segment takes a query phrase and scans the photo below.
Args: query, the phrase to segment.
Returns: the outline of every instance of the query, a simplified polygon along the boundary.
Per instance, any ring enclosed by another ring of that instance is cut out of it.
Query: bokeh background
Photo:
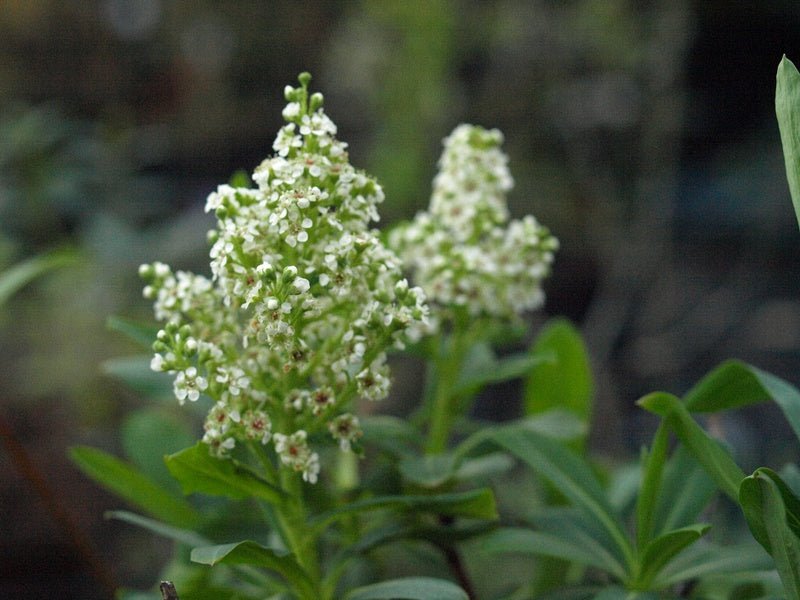
[[[773,105],[775,69],[783,53],[800,61],[800,5],[794,0],[744,3],[720,0],[375,0],[327,1],[95,0],[86,2],[2,0],[0,4],[0,271],[28,257],[66,246],[79,260],[32,283],[0,310],[0,597],[108,599],[110,584],[148,588],[170,549],[122,524],[102,521],[102,511],[118,505],[69,464],[66,448],[81,443],[117,450],[124,417],[147,401],[116,380],[107,360],[133,353],[132,345],[105,325],[110,314],[148,320],[150,307],[141,298],[136,266],[156,259],[194,270],[207,270],[205,234],[213,222],[202,210],[206,195],[238,170],[251,171],[268,153],[281,120],[282,88],[308,69],[356,164],[375,174],[385,186],[384,226],[409,217],[426,205],[442,138],[461,121],[502,129],[517,186],[509,199],[514,216],[533,213],[562,240],[544,312],[530,317],[534,327],[553,314],[569,316],[585,334],[598,383],[592,439],[596,453],[619,461],[634,455],[653,428],[633,402],[655,388],[679,394],[725,357],[740,357],[800,385],[800,234],[788,195]],[[797,455],[776,415],[763,407],[723,422],[746,465],[778,464]],[[514,386],[487,393],[477,409],[482,418],[501,418],[514,413]],[[400,399],[414,395],[408,365],[400,365],[396,385]]]

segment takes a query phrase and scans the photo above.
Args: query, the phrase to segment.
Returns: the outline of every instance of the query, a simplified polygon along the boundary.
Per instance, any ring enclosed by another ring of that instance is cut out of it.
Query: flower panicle
[[[423,288],[434,310],[434,320],[439,323],[453,318],[456,312],[466,312],[471,318],[483,316],[505,320],[516,320],[523,313],[540,307],[544,301],[542,282],[549,275],[558,240],[531,215],[518,220],[510,220],[506,196],[513,186],[507,157],[502,151],[503,135],[499,130],[461,124],[445,140],[428,210],[418,213],[412,222],[393,230],[389,243],[403,260],[414,281]]]
[[[426,322],[428,311],[423,290],[407,284],[397,255],[383,244],[371,225],[378,220],[377,206],[383,201],[383,190],[374,178],[350,165],[345,144],[336,139],[336,126],[324,111],[322,94],[308,92],[309,75],[302,74],[299,87],[286,86],[285,126],[278,132],[273,148],[276,153],[262,162],[253,173],[254,188],[221,185],[207,198],[206,211],[216,216],[216,227],[208,233],[210,277],[174,270],[160,261],[139,268],[145,282],[144,296],[153,302],[156,319],[165,323],[155,342],[152,369],[173,374],[175,396],[181,403],[207,397],[212,400],[203,438],[215,455],[228,456],[240,442],[255,442],[270,445],[279,464],[299,472],[310,483],[316,482],[320,469],[319,454],[313,446],[324,436],[345,452],[354,447],[361,434],[357,417],[346,411],[357,397],[378,401],[388,394],[390,379],[385,352],[414,338]]]

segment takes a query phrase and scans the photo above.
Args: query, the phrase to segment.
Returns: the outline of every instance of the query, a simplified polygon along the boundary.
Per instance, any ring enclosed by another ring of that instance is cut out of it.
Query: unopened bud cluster
[[[274,142],[275,155],[265,160],[253,173],[256,189],[222,186],[209,196],[205,210],[216,215],[218,225],[209,235],[211,278],[171,269],[162,263],[142,266],[141,274],[148,282],[144,296],[153,300],[156,317],[166,323],[154,345],[153,369],[173,373],[175,396],[181,402],[208,395],[214,402],[206,421],[204,439],[218,455],[224,455],[240,441],[253,440],[271,444],[281,464],[302,473],[304,480],[316,482],[320,458],[312,446],[320,438],[331,438],[343,450],[350,450],[360,436],[358,418],[346,411],[354,398],[381,399],[388,393],[389,374],[385,359],[386,349],[402,346],[404,339],[427,318],[422,289],[410,287],[403,278],[400,261],[369,226],[378,219],[377,206],[384,198],[378,182],[350,165],[345,144],[335,138],[336,126],[323,111],[321,94],[308,95],[308,74],[302,74],[300,88],[286,87],[285,124]]]
[[[501,131],[461,124],[444,141],[444,149],[434,181],[429,209],[418,214],[412,222],[393,230],[390,242],[413,275],[414,282],[422,287],[441,319],[451,318],[454,311],[462,311],[471,317],[486,316],[510,320],[525,312],[539,307],[544,300],[541,284],[550,271],[557,240],[531,216],[510,221],[505,194],[514,186],[505,155],[500,149],[503,139]]]

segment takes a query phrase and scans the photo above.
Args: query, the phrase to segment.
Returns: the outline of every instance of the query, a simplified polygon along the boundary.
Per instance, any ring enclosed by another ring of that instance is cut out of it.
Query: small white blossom
[[[360,438],[363,434],[360,428],[359,421],[357,417],[349,413],[345,413],[330,421],[328,427],[333,438],[338,441],[340,449],[344,452],[351,452],[352,444]]]
[[[203,377],[198,375],[197,367],[191,366],[184,370],[179,372],[174,382],[174,392],[176,397],[181,404],[187,399],[193,402],[198,400],[201,392],[205,390],[208,386],[207,380]]]
[[[307,292],[310,288],[310,283],[306,278],[299,277],[294,280],[293,285],[296,291],[301,294]]]
[[[302,473],[303,479],[311,483],[316,483],[320,468],[318,454],[310,450],[307,443],[307,433],[303,430],[299,430],[290,435],[276,433],[273,437],[275,450],[278,454],[283,465]]]
[[[428,211],[419,213],[411,224],[394,230],[389,243],[400,254],[417,284],[421,286],[444,320],[451,318],[453,310],[465,310],[472,317],[484,315],[502,319],[515,319],[524,312],[538,308],[545,299],[540,285],[550,271],[557,240],[531,216],[510,222],[505,195],[514,185],[507,166],[508,159],[500,149],[503,139],[501,132],[468,125],[459,125],[445,141]],[[428,327],[434,327],[436,320],[430,320]]]
[[[247,439],[256,440],[263,444],[268,443],[272,435],[272,425],[268,416],[264,411],[258,410],[250,410],[245,413],[242,418],[242,424],[244,429],[244,433]]]
[[[151,370],[156,371],[164,371],[164,357],[160,354],[155,354],[151,360],[150,365]]]
[[[359,396],[375,400],[386,396],[390,380],[384,357],[389,348],[399,347],[427,321],[423,291],[404,282],[399,258],[385,246],[370,225],[378,220],[377,206],[385,199],[381,185],[349,163],[346,144],[336,139],[337,126],[323,111],[319,94],[310,102],[304,77],[300,88],[286,87],[285,125],[278,132],[273,145],[275,155],[264,160],[253,172],[254,189],[221,185],[207,197],[206,208],[218,221],[208,235],[211,277],[173,270],[162,262],[141,266],[139,272],[146,281],[145,295],[153,301],[156,318],[165,324],[155,343],[151,368],[174,374],[173,392],[180,403],[199,400],[201,393],[214,401],[205,422],[203,439],[217,457],[227,456],[237,443],[272,443],[281,465],[301,473],[304,481],[316,482],[320,468],[319,455],[308,443],[327,430],[344,451],[358,437],[357,419],[344,412]]]

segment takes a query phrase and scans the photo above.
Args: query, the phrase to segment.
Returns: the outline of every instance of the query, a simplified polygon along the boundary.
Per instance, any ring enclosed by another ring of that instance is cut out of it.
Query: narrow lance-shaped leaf
[[[448,516],[484,519],[496,519],[498,516],[494,496],[491,490],[487,488],[446,494],[413,496],[409,495],[375,497],[352,502],[312,518],[311,522],[321,527],[345,516],[372,510],[388,509],[402,511],[429,512]]]
[[[468,600],[468,595],[458,586],[446,580],[424,577],[410,577],[401,579],[392,580],[363,587],[353,590],[345,596],[345,600]]]
[[[788,598],[800,598],[800,540],[796,533],[799,515],[797,511],[800,503],[775,473],[767,469],[759,469],[744,480],[740,488],[739,499],[749,526],[754,537],[773,557]]]
[[[667,393],[657,392],[648,395],[638,401],[638,404],[647,410],[662,417],[689,450],[698,462],[702,465],[724,493],[725,493],[737,502],[739,485],[743,478],[744,474],[727,451],[717,441],[712,439],[693,419],[681,401],[676,397]]]
[[[738,544],[734,546],[717,546],[713,544],[693,545],[678,555],[668,564],[664,567],[654,581],[653,586],[658,589],[663,589],[681,582],[703,578],[707,576],[721,576],[746,572],[774,570],[774,563],[767,553],[758,544],[754,543]]]
[[[705,524],[697,524],[691,526],[668,532],[650,541],[644,549],[640,557],[640,570],[636,581],[640,587],[648,588],[660,571],[678,554],[701,537],[709,530],[710,526]]]
[[[133,341],[144,350],[150,350],[156,338],[158,327],[150,324],[144,324],[125,318],[116,316],[112,316],[107,319],[106,324],[108,329],[121,333]]]
[[[382,545],[399,540],[423,540],[440,547],[451,547],[456,543],[485,535],[496,527],[496,523],[489,521],[479,521],[460,524],[436,524],[412,523],[408,520],[387,520],[386,523],[362,533],[357,542],[350,545],[340,553],[344,557],[352,557],[362,555]]]
[[[451,453],[442,453],[432,455],[410,456],[401,460],[399,464],[399,470],[405,480],[415,485],[427,488],[436,488],[448,482],[454,475],[458,465],[457,456]]]
[[[494,452],[472,458],[468,458],[457,451],[432,455],[414,456],[408,456],[400,461],[399,470],[405,480],[417,486],[432,489],[436,489],[454,481],[474,482],[490,475],[506,471],[513,467],[514,461],[506,453]]]
[[[658,594],[647,592],[636,592],[615,586],[613,587],[607,587],[592,597],[591,600],[658,600]]]
[[[668,531],[685,527],[697,522],[698,517],[717,491],[717,487],[706,471],[684,446],[679,446],[668,461],[663,476],[655,514],[653,535],[660,535]]]
[[[655,433],[651,449],[645,450],[642,460],[642,481],[636,507],[637,525],[637,545],[641,550],[650,539],[653,528],[654,515],[656,510],[663,471],[667,456],[669,436],[669,430],[663,421]]]
[[[43,273],[49,270],[65,266],[76,262],[77,256],[74,252],[67,250],[62,250],[30,258],[16,264],[0,273],[0,307],[16,292]]]
[[[151,355],[135,355],[131,356],[117,357],[105,361],[100,365],[105,374],[118,378],[134,391],[150,399],[159,401],[174,400],[174,394],[171,380],[165,373],[153,371],[150,367]]]
[[[601,486],[587,464],[576,454],[557,442],[543,435],[517,427],[510,426],[500,429],[492,436],[495,442],[509,451],[527,464],[536,472],[545,478],[577,508],[590,518],[598,522],[608,537],[610,549],[621,558],[623,563],[630,567],[634,561],[633,552],[619,517],[610,505]]]
[[[265,547],[253,541],[246,540],[241,542],[212,546],[206,546],[192,549],[191,560],[197,563],[211,565],[219,564],[236,565],[251,565],[267,569],[279,574],[304,598],[315,598],[314,586],[306,573],[292,554],[282,551]]]
[[[488,344],[480,343],[473,346],[467,356],[452,391],[454,396],[474,394],[486,385],[506,381],[524,376],[539,364],[553,362],[552,354],[534,353],[517,354],[501,358],[497,358],[494,352]]]
[[[507,553],[518,553],[552,557],[583,565],[597,568],[612,575],[622,582],[626,576],[625,567],[605,548],[579,527],[561,531],[557,533],[520,528],[502,528],[490,533],[481,540],[480,551],[490,554]]]
[[[800,74],[795,66],[785,55],[779,64],[776,80],[776,95],[775,100],[776,112],[783,149],[788,184],[796,215],[800,224]]]
[[[152,519],[127,511],[118,510],[116,511],[109,511],[104,514],[105,518],[110,519],[116,519],[142,528],[162,537],[191,546],[199,546],[210,545],[210,541],[192,530],[175,527],[159,521]]]
[[[135,411],[128,415],[121,427],[121,440],[126,457],[144,473],[165,488],[180,492],[178,484],[168,471],[164,462],[164,456],[178,451],[195,443],[196,437],[187,425],[177,416],[161,408],[144,408]]]
[[[738,408],[770,400],[774,401],[783,412],[798,439],[800,439],[800,391],[783,379],[740,361],[732,360],[723,363],[706,376],[685,395],[684,400],[685,407],[692,412],[713,412]]]
[[[184,500],[161,487],[131,465],[101,450],[88,447],[75,447],[70,450],[71,460],[87,475],[104,487],[151,515],[172,525],[180,527],[190,527],[197,523],[199,517],[193,507]]]
[[[274,503],[281,503],[285,495],[283,491],[261,478],[248,467],[232,459],[222,460],[210,455],[207,444],[199,443],[180,452],[166,457],[167,468],[178,481],[185,494],[197,492],[239,499],[254,497]]]

